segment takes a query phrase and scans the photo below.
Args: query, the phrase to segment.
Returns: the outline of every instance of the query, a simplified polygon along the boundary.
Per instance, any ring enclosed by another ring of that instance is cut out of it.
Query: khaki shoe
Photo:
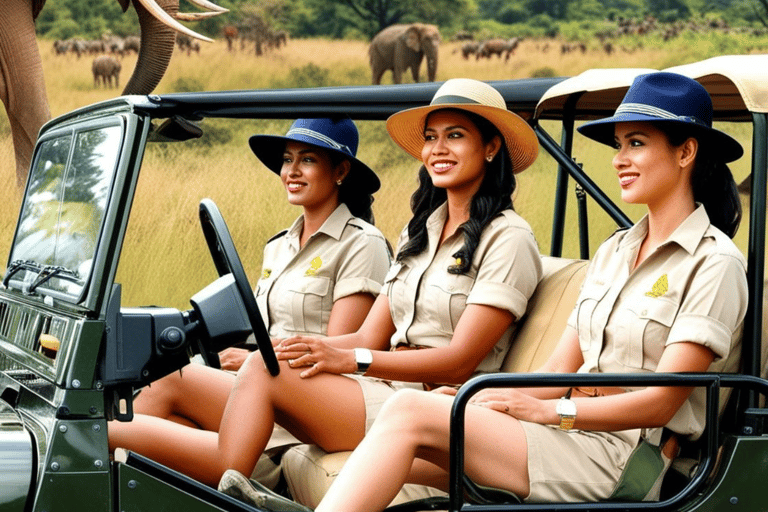
[[[312,512],[312,510],[298,503],[288,499],[274,492],[255,481],[248,479],[242,474],[234,470],[227,470],[222,477],[219,484],[218,489],[221,492],[255,507],[268,511],[301,512]]]

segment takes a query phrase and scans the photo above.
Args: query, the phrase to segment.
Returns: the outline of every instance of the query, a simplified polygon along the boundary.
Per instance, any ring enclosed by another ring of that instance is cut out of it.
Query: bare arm
[[[669,422],[694,389],[685,387],[649,387],[643,390],[592,398],[573,398],[577,405],[577,415],[574,428],[598,431],[615,431],[636,428],[650,428],[664,426]],[[557,398],[542,399],[532,394],[526,394],[522,390],[506,389],[495,393],[491,390],[481,396],[480,392],[471,402],[487,407],[505,412],[519,419],[544,424],[559,424],[559,417],[555,411]],[[656,371],[660,373],[695,372],[706,372],[715,356],[711,350],[697,343],[672,343],[665,348]]]

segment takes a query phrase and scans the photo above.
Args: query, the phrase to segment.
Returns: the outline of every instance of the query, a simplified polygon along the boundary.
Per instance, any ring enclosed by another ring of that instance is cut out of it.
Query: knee
[[[400,432],[421,430],[424,416],[420,411],[425,410],[425,403],[428,399],[430,394],[422,391],[411,389],[402,389],[393,394],[384,404],[376,420],[376,424],[380,424],[384,428],[395,428]]]

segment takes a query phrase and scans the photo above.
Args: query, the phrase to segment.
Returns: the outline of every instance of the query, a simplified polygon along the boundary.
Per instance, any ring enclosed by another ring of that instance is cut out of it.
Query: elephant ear
[[[405,44],[415,52],[421,52],[421,43],[419,31],[417,27],[410,27],[404,34]]]

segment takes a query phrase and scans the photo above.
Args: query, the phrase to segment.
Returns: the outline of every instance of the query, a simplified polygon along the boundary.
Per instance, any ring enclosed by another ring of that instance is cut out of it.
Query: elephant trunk
[[[435,81],[438,64],[438,54],[436,49],[434,53],[430,52],[425,52],[426,62],[428,81],[433,82]]]
[[[141,31],[141,39],[139,53],[134,71],[123,91],[122,95],[139,94],[144,95],[152,92],[161,80],[169,64],[173,52],[176,39],[176,32],[153,16],[138,0],[133,0],[133,4],[138,14]],[[171,0],[158,3],[165,11],[172,15],[177,14],[179,7],[178,0]]]

